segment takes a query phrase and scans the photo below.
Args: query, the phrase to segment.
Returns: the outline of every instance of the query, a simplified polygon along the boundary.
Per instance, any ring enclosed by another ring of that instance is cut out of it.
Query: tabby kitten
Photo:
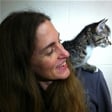
[[[90,72],[95,72],[97,71],[97,67],[89,64],[87,62],[91,55],[94,48],[99,46],[100,47],[104,48],[109,45],[111,45],[111,43],[108,38],[109,37],[111,32],[109,26],[108,26],[105,24],[107,20],[108,19],[104,19],[100,21],[95,23],[90,24],[86,26],[85,27],[76,37],[71,40],[67,41],[65,41],[62,43],[66,50],[68,50],[70,54],[70,59],[72,63],[75,68],[81,67],[85,70],[89,71]]]

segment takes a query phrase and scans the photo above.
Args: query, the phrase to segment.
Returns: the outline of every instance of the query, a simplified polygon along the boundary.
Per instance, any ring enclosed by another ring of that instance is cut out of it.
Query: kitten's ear
[[[99,23],[106,23],[108,19],[105,19],[105,18],[101,20],[100,19]]]
[[[100,33],[103,29],[105,29],[106,24],[104,23],[106,23],[108,19],[101,19],[103,20],[99,21],[97,26],[96,31]]]

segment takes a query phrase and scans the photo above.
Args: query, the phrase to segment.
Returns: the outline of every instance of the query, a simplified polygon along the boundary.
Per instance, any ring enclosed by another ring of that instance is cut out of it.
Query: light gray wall
[[[0,10],[1,8],[1,16],[0,16],[2,19],[7,16],[10,12],[18,10],[24,10],[33,9],[33,10],[45,12],[47,14],[51,17],[54,24],[58,31],[60,32],[62,41],[63,40],[68,40],[72,38],[78,34],[85,25],[98,21],[104,18],[108,18],[107,24],[109,25],[112,30],[112,2],[110,1],[88,1],[90,0],[86,1],[59,0],[20,0],[2,0]],[[104,75],[105,78],[109,87],[111,95],[112,95],[112,58],[111,60],[112,54],[112,46],[110,46],[104,49],[99,48],[95,49],[91,58],[89,61],[89,63],[93,64],[100,68],[103,71]]]
[[[0,1],[0,23],[1,21],[1,0]]]

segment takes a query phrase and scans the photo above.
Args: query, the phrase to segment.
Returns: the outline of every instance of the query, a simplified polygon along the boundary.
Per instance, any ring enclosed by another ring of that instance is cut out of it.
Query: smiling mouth
[[[63,71],[67,69],[68,67],[66,62],[63,63],[57,66],[57,69],[61,71]]]

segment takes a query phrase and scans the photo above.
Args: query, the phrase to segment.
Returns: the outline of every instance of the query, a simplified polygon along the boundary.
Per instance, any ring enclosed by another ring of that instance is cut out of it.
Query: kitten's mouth
[[[109,41],[106,43],[101,43],[99,46],[103,48],[107,47],[107,46],[111,45],[111,42]]]
[[[109,45],[103,44],[99,45],[103,48],[104,48]]]
[[[97,39],[93,39],[93,40],[95,44],[94,44],[96,47],[99,46],[103,48],[109,46],[107,45],[112,45],[111,41],[107,38],[109,37],[105,37],[103,38],[95,40]]]

